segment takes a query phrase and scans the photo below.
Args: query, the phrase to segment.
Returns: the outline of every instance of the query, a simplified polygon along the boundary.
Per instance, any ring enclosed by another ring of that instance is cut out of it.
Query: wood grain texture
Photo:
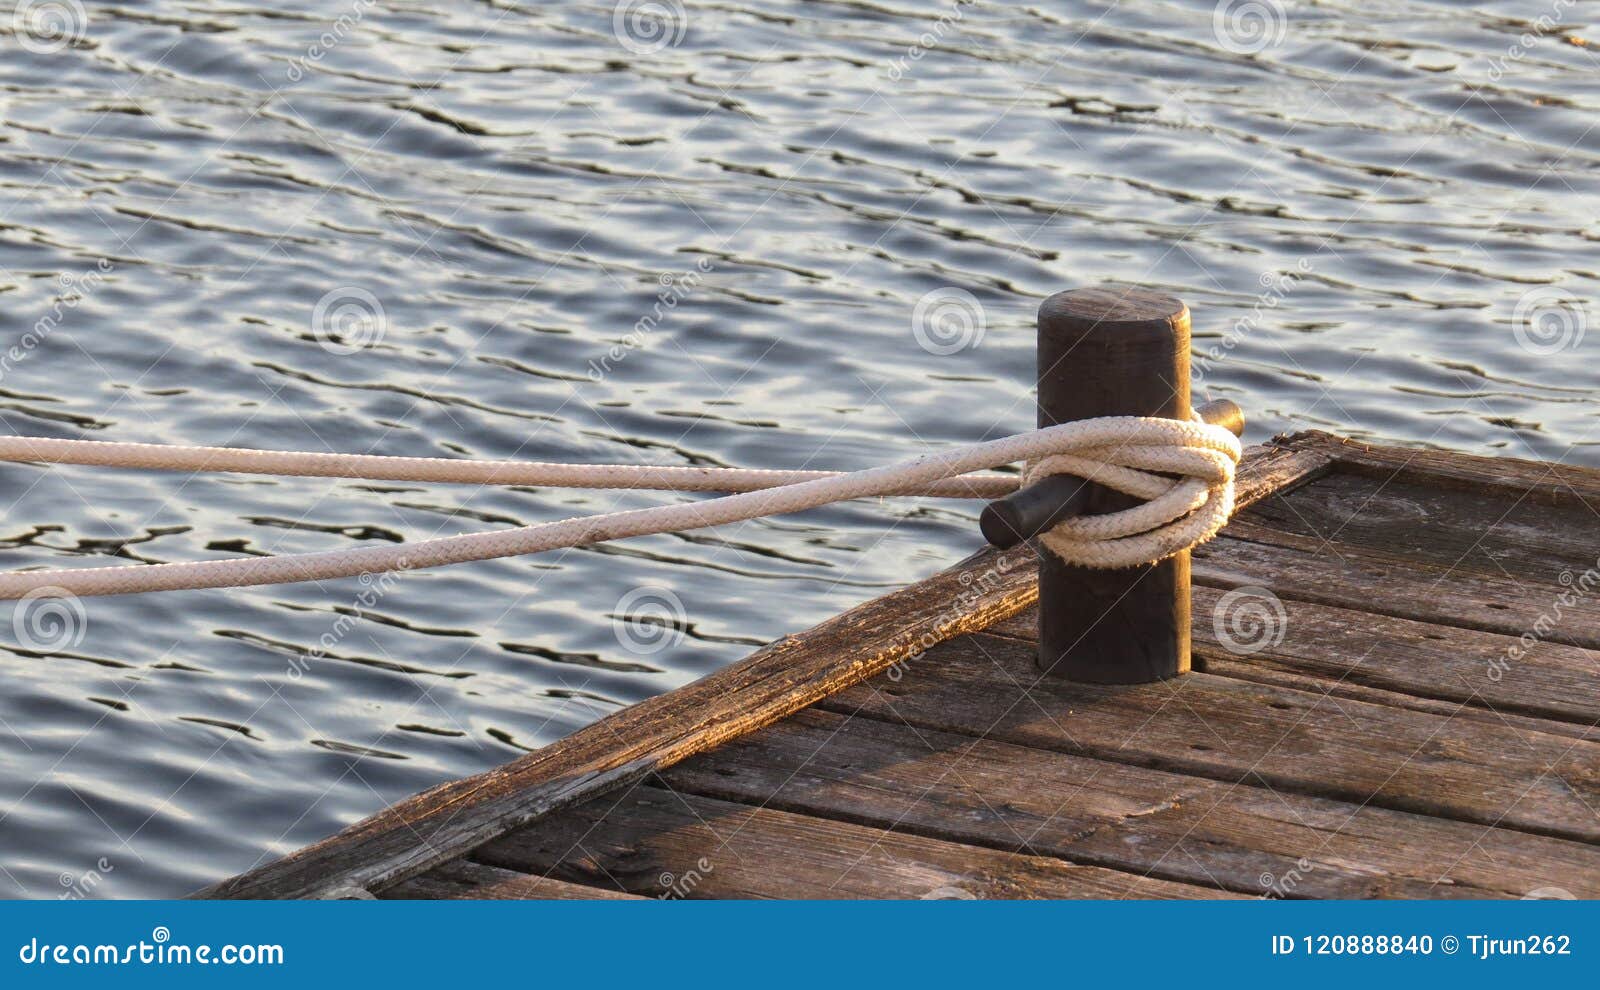
[[[1241,610],[1264,600],[1248,595],[1233,602],[1219,589],[1197,586],[1194,590],[1194,640],[1198,669],[1391,705],[1518,726],[1530,730],[1592,738],[1600,733],[1600,652],[1545,641],[1525,650],[1516,637],[1287,599],[1277,603],[1282,612],[1253,627]],[[1032,609],[994,624],[985,632],[1031,640],[1036,634]],[[1490,676],[1516,647],[1518,659],[1497,678]]]
[[[1066,862],[1053,857],[1003,851],[809,815],[801,815],[644,785],[619,796],[604,796],[490,842],[474,856],[509,869],[556,875],[583,885],[605,885],[648,896],[681,898],[932,899],[1120,898],[1201,898],[1227,896],[1203,887]]]
[[[1446,491],[1403,477],[1383,479],[1335,471],[1314,485],[1256,505],[1230,522],[1230,536],[1267,542],[1275,532],[1312,539],[1340,550],[1346,547],[1402,558],[1420,571],[1435,571],[1444,576],[1465,571],[1480,575],[1547,582],[1564,570],[1579,572],[1596,567],[1600,552],[1600,514],[1578,503],[1544,504],[1522,496],[1511,498],[1492,488],[1469,491]]]
[[[1524,716],[1495,709],[1372,687],[1343,679],[1333,679],[1300,673],[1278,665],[1269,657],[1244,659],[1222,652],[1206,652],[1197,655],[1196,671],[1325,695],[1334,703],[1346,699],[1424,712],[1449,718],[1483,722],[1506,727],[1520,733],[1536,733],[1567,736],[1600,743],[1600,725]]]
[[[1449,573],[1413,564],[1402,556],[1340,544],[1334,548],[1317,539],[1276,532],[1246,540],[1227,532],[1193,552],[1193,582],[1217,588],[1265,587],[1281,598],[1316,603],[1361,612],[1520,637],[1540,629],[1537,640],[1600,650],[1600,594],[1580,595],[1570,606],[1557,606],[1570,589],[1561,583],[1561,570],[1553,569],[1543,581],[1480,574],[1464,570]]]
[[[1362,445],[1323,433],[1307,432],[1273,440],[1279,458],[1296,452],[1325,461],[1315,483],[1238,513],[1223,535],[1193,552],[1193,582],[1220,588],[1262,586],[1283,597],[1381,615],[1521,637],[1530,633],[1541,642],[1600,649],[1600,595],[1593,589],[1572,593],[1592,583],[1591,568],[1600,567],[1600,471],[1538,462]]]
[[[1545,885],[1600,894],[1600,847],[1290,793],[1250,784],[1241,785],[813,709],[674,767],[663,776],[672,789],[918,835],[1046,856],[1261,896],[1340,897],[1517,897]],[[899,688],[881,676],[868,684],[886,694]],[[545,827],[554,836],[562,833],[554,821]]]
[[[1525,495],[1533,501],[1549,504],[1585,503],[1600,512],[1600,469],[1510,457],[1471,455],[1452,451],[1367,444],[1319,431],[1308,431],[1279,439],[1282,444],[1331,456],[1345,470],[1382,479],[1404,477],[1438,489],[1477,492],[1495,488],[1500,498]]]
[[[572,883],[539,875],[530,875],[466,860],[454,860],[440,865],[425,873],[388,888],[379,895],[383,899],[441,900],[451,899],[494,900],[636,900],[635,895],[618,891],[611,885],[597,886]]]
[[[1190,323],[1188,308],[1174,297],[1129,285],[1058,292],[1041,303],[1037,324],[1037,426],[1045,427],[1104,416],[1189,417]],[[1048,554],[1040,561],[1039,592],[1041,599],[1038,665],[1049,676],[1099,683],[1143,683],[1173,677],[1190,669],[1189,554],[1185,551],[1142,566],[1115,569],[1083,567]],[[1096,515],[1137,507],[1143,500],[1091,482],[1081,490],[1081,512]]]
[[[980,632],[926,652],[889,691],[872,684],[850,689],[822,703],[827,710],[902,722],[917,726],[1229,782],[1247,782],[1279,790],[1583,841],[1600,842],[1600,744],[1351,700],[1332,702],[1324,695],[1200,673],[1151,685],[1112,687],[1064,683],[1032,673],[1028,643]]]

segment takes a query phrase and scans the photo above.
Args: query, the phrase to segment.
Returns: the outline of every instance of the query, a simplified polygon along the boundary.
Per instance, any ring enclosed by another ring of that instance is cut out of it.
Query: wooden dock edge
[[[888,670],[943,641],[990,626],[1030,608],[1037,599],[1037,569],[1033,550],[1023,546],[1004,551],[986,548],[943,572],[868,602],[797,635],[785,636],[730,666],[683,687],[612,714],[548,746],[483,774],[451,781],[400,802],[317,843],[191,895],[204,899],[364,898],[457,857],[490,840],[598,794],[638,782],[685,759],[766,726]],[[1298,433],[1248,449],[1237,479],[1238,507],[1320,477],[1338,460],[1346,441],[1323,433]]]

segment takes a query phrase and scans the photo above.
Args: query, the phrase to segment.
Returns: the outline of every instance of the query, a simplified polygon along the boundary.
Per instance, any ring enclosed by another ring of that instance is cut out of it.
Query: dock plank
[[[1567,504],[1577,500],[1600,512],[1600,469],[1559,463],[1501,456],[1490,456],[1427,448],[1369,444],[1320,431],[1309,431],[1276,439],[1280,445],[1314,451],[1334,459],[1345,472],[1365,474],[1379,479],[1408,478],[1442,490],[1480,492],[1490,488],[1512,498],[1523,496],[1540,503]]]
[[[595,900],[637,899],[633,895],[607,887],[576,884],[539,875],[530,875],[466,860],[454,860],[393,886],[377,895],[382,899],[441,900],[446,899],[501,900]]]
[[[703,898],[909,899],[1188,898],[1221,896],[1214,890],[1091,866],[1074,865],[1051,857],[1008,852],[688,794],[643,785],[622,796],[597,799],[490,842],[474,854],[482,860],[512,869],[557,875],[583,884],[608,884],[651,896]]]
[[[1264,542],[1272,531],[1333,543],[1335,553],[1349,546],[1402,558],[1415,568],[1436,568],[1450,575],[1464,570],[1487,576],[1549,583],[1563,570],[1578,574],[1596,568],[1600,550],[1600,512],[1576,500],[1556,504],[1534,501],[1523,494],[1511,499],[1491,488],[1474,491],[1444,491],[1405,477],[1386,479],[1333,471],[1314,484],[1257,504],[1230,521],[1230,535]]]
[[[1309,603],[1284,603],[1283,642],[1259,653],[1241,652],[1229,640],[1224,592],[1210,588],[1194,588],[1195,644],[1206,655],[1235,656],[1249,663],[1271,663],[1288,670],[1412,695],[1591,727],[1600,720],[1600,652],[1546,641],[1525,649],[1516,637]],[[1225,635],[1218,636],[1218,617]]]
[[[1260,896],[1371,897],[1519,897],[1531,890],[1558,884],[1584,896],[1600,895],[1600,849],[1584,844],[1144,768],[813,709],[669,770],[663,777],[676,790],[1013,851],[1023,851]]]
[[[1269,658],[1252,657],[1243,659],[1223,652],[1202,652],[1195,660],[1195,671],[1325,695],[1335,701],[1344,699],[1429,713],[1449,718],[1464,719],[1507,727],[1516,732],[1548,734],[1600,742],[1600,725],[1519,715],[1488,706],[1480,707],[1465,703],[1415,695],[1373,687],[1345,680],[1305,674],[1276,664]]]
[[[1247,781],[1277,789],[1589,842],[1600,840],[1600,744],[1349,700],[1332,703],[1323,695],[1199,673],[1153,684],[1113,687],[1070,683],[1038,675],[1030,646],[1014,638],[977,633],[927,651],[890,689],[872,685],[850,688],[822,703],[827,710],[881,719],[1232,782]]]
[[[1283,597],[1348,609],[1377,616],[1389,616],[1502,634],[1514,637],[1537,633],[1536,640],[1600,650],[1600,594],[1581,596],[1570,607],[1557,604],[1569,589],[1560,583],[1560,571],[1554,568],[1544,581],[1520,581],[1462,571],[1452,572],[1410,566],[1403,557],[1341,544],[1336,551],[1315,538],[1266,532],[1258,539],[1244,540],[1226,533],[1192,551],[1194,583],[1219,588],[1262,586]]]
[[[1192,594],[1193,638],[1197,669],[1229,672],[1280,683],[1398,706],[1449,714],[1465,712],[1532,730],[1593,738],[1600,715],[1600,652],[1546,641],[1527,648],[1515,637],[1287,599],[1274,604],[1255,595],[1230,601],[1223,590],[1196,585]],[[1037,642],[1037,606],[991,626],[986,632]],[[1265,624],[1251,626],[1242,609],[1257,605]],[[1270,678],[1273,671],[1302,676],[1299,681]]]

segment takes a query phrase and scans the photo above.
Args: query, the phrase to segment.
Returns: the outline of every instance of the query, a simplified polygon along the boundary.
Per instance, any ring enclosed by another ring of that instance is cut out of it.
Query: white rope
[[[583,464],[386,456],[21,437],[0,437],[0,460],[194,472],[209,471],[284,476],[590,489],[630,489],[699,492],[747,492],[835,476],[839,472],[667,466]],[[1014,491],[1020,486],[1017,475],[981,474],[940,480],[916,489],[885,494],[993,499]]]
[[[1225,525],[1234,508],[1234,473],[1243,451],[1238,439],[1227,429],[1205,423],[1126,417],[1086,421],[1125,425],[1128,435],[1103,446],[1086,446],[1031,462],[1024,476],[1025,485],[1051,474],[1071,474],[1145,500],[1143,504],[1124,511],[1066,519],[1039,538],[1044,547],[1067,562],[1094,568],[1122,568],[1153,562],[1209,540]]]
[[[18,599],[47,589],[82,596],[315,581],[519,555],[658,533],[697,529],[870,496],[916,494],[993,498],[1018,488],[1016,477],[972,473],[1022,461],[1032,462],[1027,481],[1044,474],[1071,473],[1148,500],[1137,509],[1067,522],[1042,538],[1047,548],[1071,561],[1099,567],[1125,567],[1154,561],[1213,536],[1231,513],[1233,468],[1242,453],[1237,438],[1221,427],[1162,419],[1111,417],[1064,424],[998,440],[963,446],[878,468],[846,473],[497,462],[246,450],[28,438],[0,438],[0,459],[171,470],[217,470],[309,476],[602,488],[658,488],[683,491],[739,491],[705,501],[587,516],[494,532],[435,538],[411,544],[290,555],[144,565],[0,573],[0,599]]]

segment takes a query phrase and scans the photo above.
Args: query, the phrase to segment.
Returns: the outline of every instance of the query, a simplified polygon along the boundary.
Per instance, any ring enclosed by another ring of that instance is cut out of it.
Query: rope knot
[[[1144,500],[1143,504],[1126,510],[1065,520],[1039,538],[1044,547],[1067,563],[1096,568],[1127,568],[1152,563],[1209,540],[1226,524],[1233,510],[1235,469],[1243,451],[1238,439],[1225,428],[1205,423],[1141,417],[1108,417],[1075,422],[1066,449],[1027,463],[1024,485],[1050,475],[1069,474]]]

